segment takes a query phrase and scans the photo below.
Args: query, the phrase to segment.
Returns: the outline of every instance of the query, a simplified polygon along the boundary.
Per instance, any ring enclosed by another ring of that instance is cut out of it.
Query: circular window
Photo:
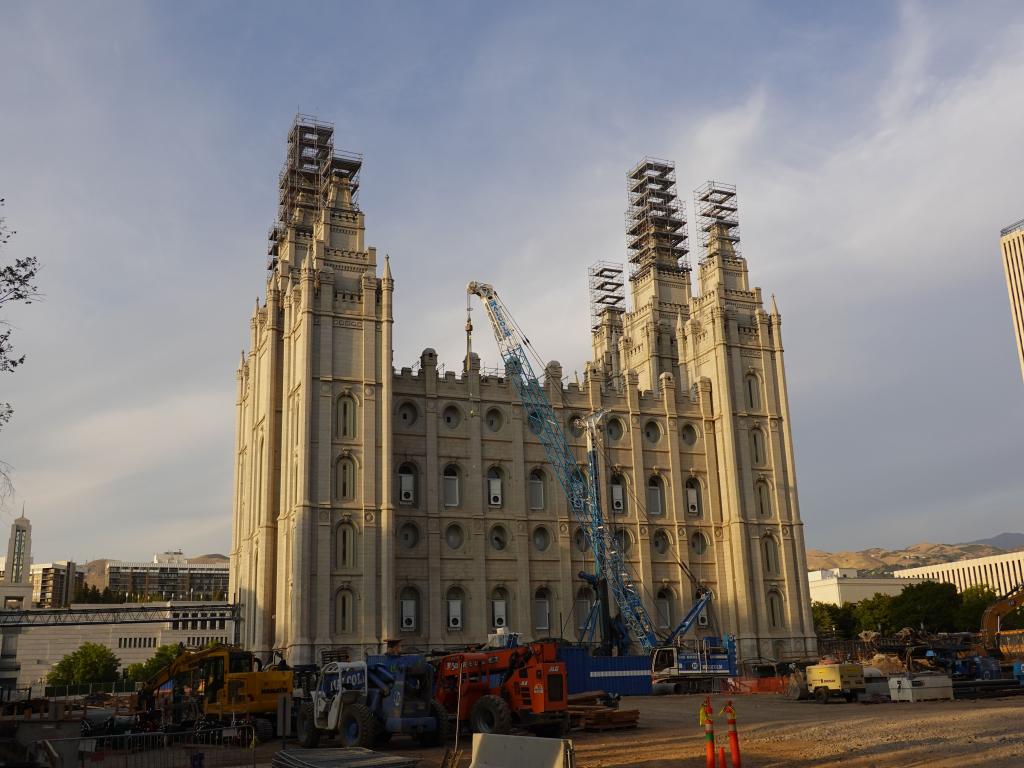
[[[546,551],[550,545],[551,539],[550,533],[546,527],[540,526],[533,531],[533,543],[535,548],[541,552]]]
[[[446,528],[445,533],[445,540],[450,549],[456,550],[462,547],[464,540],[464,536],[463,529],[457,524],[453,523]]]
[[[461,423],[461,413],[457,406],[449,405],[444,410],[442,414],[443,421],[448,428],[454,429]]]
[[[696,428],[692,424],[687,424],[682,427],[681,434],[683,440],[686,445],[691,446],[696,444],[698,437]]]
[[[707,552],[709,544],[707,536],[701,532],[695,532],[690,540],[690,545],[695,555],[703,555]]]
[[[400,544],[407,549],[413,549],[419,543],[420,535],[418,527],[413,522],[406,522],[400,528],[398,534]]]
[[[624,429],[622,421],[617,418],[612,418],[607,422],[606,432],[609,439],[614,441],[618,441],[623,437]]]
[[[410,402],[403,402],[398,409],[398,418],[399,424],[405,427],[413,426],[418,418],[418,411],[415,405]]]
[[[585,428],[582,418],[577,414],[572,414],[568,417],[567,424],[568,431],[575,437],[580,437],[583,435]]]
[[[656,421],[648,421],[644,427],[644,435],[646,440],[652,444],[656,444],[660,441],[661,435],[661,427]]]
[[[652,546],[657,553],[663,555],[667,554],[671,545],[670,539],[666,531],[662,529],[658,529],[654,534],[652,541]]]
[[[586,533],[583,528],[577,528],[573,538],[574,544],[578,551],[583,552],[587,552],[590,548],[588,535]]]
[[[489,542],[492,548],[498,551],[503,551],[508,547],[509,537],[507,530],[502,525],[497,525],[491,528],[489,535]]]
[[[488,429],[492,432],[498,432],[502,427],[504,423],[504,417],[502,413],[499,409],[493,408],[487,411],[485,417],[485,422]]]
[[[619,529],[614,534],[614,538],[619,551],[624,554],[630,551],[633,542],[632,537],[628,531],[624,529]]]

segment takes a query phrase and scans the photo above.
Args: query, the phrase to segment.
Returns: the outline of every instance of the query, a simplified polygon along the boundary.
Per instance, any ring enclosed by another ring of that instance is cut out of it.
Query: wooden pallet
[[[639,710],[628,710],[614,709],[597,705],[589,705],[573,704],[568,707],[571,726],[588,731],[602,731],[634,728],[638,726],[639,716]]]

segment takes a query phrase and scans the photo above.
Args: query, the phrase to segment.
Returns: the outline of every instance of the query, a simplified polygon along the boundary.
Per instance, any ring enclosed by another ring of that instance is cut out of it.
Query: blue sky
[[[297,108],[336,123],[336,145],[365,154],[362,195],[370,243],[390,254],[397,284],[396,365],[410,364],[430,345],[452,366],[461,358],[465,282],[476,278],[496,283],[543,355],[580,372],[588,353],[585,268],[595,260],[624,258],[625,171],[645,154],[675,159],[683,196],[711,177],[739,185],[743,245],[753,283],[776,295],[783,314],[800,497],[809,545],[835,549],[971,539],[1022,528],[1024,400],[998,252],[998,229],[1022,216],[1024,10],[1016,3],[371,3],[4,3],[0,26],[0,193],[17,236],[4,255],[37,254],[46,302],[6,312],[27,365],[0,383],[17,414],[0,436],[0,457],[14,465],[18,494],[4,514],[25,508],[33,522],[35,558],[144,557],[157,550],[226,551],[229,542],[234,373],[256,297],[263,292],[266,229],[273,219],[286,130]],[[480,342],[486,365],[496,353]]]

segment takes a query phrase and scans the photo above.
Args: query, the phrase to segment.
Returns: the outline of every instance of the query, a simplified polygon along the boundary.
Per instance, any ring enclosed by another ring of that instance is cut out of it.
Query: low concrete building
[[[160,623],[122,623],[76,626],[59,625],[30,627],[17,630],[16,657],[18,667],[17,686],[21,688],[42,684],[53,666],[62,658],[87,642],[98,643],[106,646],[119,658],[122,667],[147,661],[161,645],[182,644],[188,647],[200,647],[211,642],[232,642],[234,638],[234,622],[227,611],[215,612],[197,610],[200,603],[193,601],[171,601],[163,604],[172,610],[170,620]],[[74,604],[71,608],[131,608],[154,603],[132,603],[113,606],[106,604]]]
[[[854,604],[872,597],[877,593],[896,596],[907,586],[912,583],[919,583],[927,579],[919,578],[911,580],[888,577],[874,577],[860,576],[858,569],[842,568],[834,568],[808,572],[808,578],[812,602],[819,602],[837,605],[848,603]]]
[[[1024,582],[1024,552],[1014,552],[998,555],[968,559],[947,563],[903,569],[894,572],[894,577],[902,580],[907,578],[924,579],[954,584],[959,592],[974,586],[987,586],[1000,595],[1005,594]]]

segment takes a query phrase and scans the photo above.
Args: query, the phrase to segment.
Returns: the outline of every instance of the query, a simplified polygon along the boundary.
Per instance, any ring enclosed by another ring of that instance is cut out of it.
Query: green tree
[[[178,645],[164,645],[157,648],[152,657],[145,662],[131,664],[126,667],[123,674],[125,680],[131,682],[144,682],[173,661],[181,650]]]
[[[960,595],[960,606],[957,612],[956,631],[979,632],[982,616],[985,610],[1000,598],[988,585],[977,585],[964,590]]]
[[[828,603],[816,602],[811,605],[816,632],[820,636],[825,637],[834,635],[842,639],[851,639],[856,631],[855,607],[849,603],[844,603],[841,607]]]
[[[958,614],[961,607],[961,598],[954,584],[925,581],[918,584],[912,584],[904,588],[901,593],[892,599],[891,614],[894,629],[898,630],[907,627],[918,629],[922,628],[931,632],[942,632],[955,631],[958,623]]]
[[[880,631],[884,634],[890,634],[895,630],[892,612],[893,596],[877,593],[873,597],[862,600],[856,604],[853,612],[857,631]]]
[[[52,669],[47,678],[47,682],[52,685],[68,685],[111,682],[117,681],[120,661],[107,647],[100,644],[87,642],[71,653],[62,658]]]

